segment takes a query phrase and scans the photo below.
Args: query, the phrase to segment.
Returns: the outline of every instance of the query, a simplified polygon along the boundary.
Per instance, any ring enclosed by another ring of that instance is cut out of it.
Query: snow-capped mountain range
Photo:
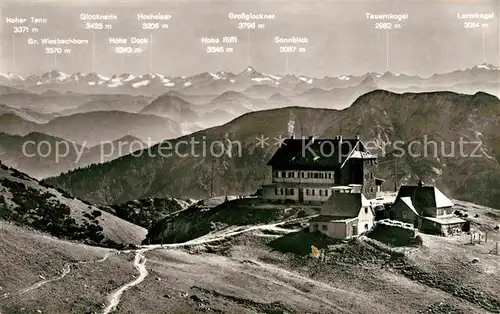
[[[303,92],[312,88],[318,88],[327,90],[357,86],[370,76],[380,88],[399,88],[431,86],[448,86],[477,83],[498,84],[500,73],[500,68],[490,64],[481,64],[472,68],[441,74],[436,74],[428,78],[424,78],[388,72],[382,73],[367,73],[360,76],[346,75],[318,78],[304,76],[286,75],[274,75],[260,72],[249,66],[238,74],[222,71],[214,73],[206,72],[190,76],[172,77],[157,73],[149,73],[141,75],[134,75],[129,73],[107,76],[96,73],[75,73],[69,74],[58,71],[52,71],[39,75],[34,75],[24,78],[12,73],[0,73],[0,85],[25,89],[32,92],[40,92],[48,90],[65,91],[89,93],[131,93],[152,94],[163,93],[167,91],[181,91],[186,94],[219,94],[226,91],[242,91],[252,87],[264,85],[284,94],[291,92]]]

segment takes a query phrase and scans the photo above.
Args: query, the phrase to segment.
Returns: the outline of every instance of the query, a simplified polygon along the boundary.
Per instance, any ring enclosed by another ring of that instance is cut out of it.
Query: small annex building
[[[309,232],[320,232],[330,237],[344,239],[357,236],[371,229],[373,226],[375,218],[375,214],[370,202],[358,189],[348,186],[338,186],[333,189],[333,193],[321,208],[320,215],[310,220]]]
[[[466,229],[466,221],[454,215],[453,202],[436,187],[432,186],[425,186],[421,181],[416,185],[405,185],[401,186],[393,206],[390,209],[388,214],[390,219],[413,224],[419,230],[425,233],[444,235],[450,235],[460,233]]]

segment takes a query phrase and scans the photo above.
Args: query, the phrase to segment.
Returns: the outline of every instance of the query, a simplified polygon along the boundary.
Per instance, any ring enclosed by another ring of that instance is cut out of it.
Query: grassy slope
[[[423,235],[423,248],[392,249],[368,239],[361,239],[344,243],[301,232],[293,232],[287,235],[261,230],[254,231],[213,243],[193,246],[185,249],[162,249],[146,252],[146,267],[149,273],[144,282],[124,293],[116,313],[281,313],[438,313],[479,314],[500,312],[499,261],[497,256],[488,254],[494,242],[500,240],[500,234],[492,228],[498,221],[498,214],[490,209],[466,203],[460,203],[461,208],[474,218],[473,227],[483,231],[490,230],[489,243],[473,246],[467,245],[468,236],[445,238]],[[131,255],[117,255],[101,263],[75,266],[65,278],[48,284],[19,297],[0,301],[3,313],[16,313],[15,309],[26,308],[25,313],[35,313],[39,308],[44,313],[68,313],[71,307],[74,313],[87,313],[92,310],[99,311],[106,295],[126,282],[130,281],[136,272],[131,266]],[[57,275],[65,262],[101,258],[108,250],[61,241],[5,224],[1,224],[0,251],[6,258],[0,259],[0,285],[4,291],[17,291],[39,280],[37,276],[49,277]],[[312,244],[321,248],[330,247],[324,262],[311,257],[306,253]],[[479,257],[480,263],[470,263],[473,257]]]
[[[234,313],[413,313],[463,314],[500,313],[499,261],[496,255],[487,254],[493,246],[494,241],[500,240],[500,234],[493,232],[498,216],[493,210],[461,202],[462,209],[472,216],[479,213],[472,227],[491,231],[489,243],[473,246],[467,245],[468,235],[448,238],[423,235],[423,247],[414,248],[391,248],[367,238],[346,242],[333,240],[302,232],[294,232],[283,236],[261,231],[247,233],[216,243],[195,246],[185,250],[166,249],[147,252],[149,276],[140,286],[125,293],[117,313],[198,313],[202,311]],[[313,258],[308,254],[311,245],[329,249],[324,261]],[[471,263],[474,257],[479,257],[480,262],[476,264]]]
[[[128,245],[141,243],[146,234],[146,230],[129,222],[102,211],[100,217],[94,218],[88,215],[99,209],[91,205],[71,197],[55,189],[40,185],[38,181],[12,169],[1,166],[0,171],[0,195],[2,195],[2,205],[7,207],[1,209],[4,218],[42,230],[51,231],[59,237],[80,240],[87,240],[99,244],[99,239],[95,236],[101,229],[102,237],[102,244],[106,245],[106,242]],[[72,219],[74,223],[69,223],[67,228],[66,223]]]
[[[206,206],[200,203],[198,203],[179,213],[170,216],[157,223],[149,230],[147,238],[143,243],[160,243],[163,236],[163,243],[175,243],[188,241],[225,228],[229,226],[244,226],[249,225],[266,224],[296,217],[300,209],[290,207],[285,205],[273,205],[255,198],[242,199],[230,200],[212,208]]]
[[[106,296],[115,288],[130,280],[134,270],[126,255],[120,256],[111,255],[105,262],[74,265],[80,261],[87,262],[101,259],[113,251],[108,249],[95,247],[63,241],[43,234],[0,221],[0,277],[0,312],[5,314],[16,313],[35,313],[40,310],[44,313],[65,314],[70,313],[89,313],[100,308],[101,304],[106,302]],[[49,280],[60,276],[66,264],[71,264],[71,270],[63,279],[48,283],[21,295],[18,293],[45,279]],[[3,298],[4,294],[8,294],[8,298]]]

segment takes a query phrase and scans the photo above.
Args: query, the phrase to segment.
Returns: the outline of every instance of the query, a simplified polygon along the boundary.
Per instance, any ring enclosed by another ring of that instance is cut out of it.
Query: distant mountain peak
[[[377,85],[375,81],[375,80],[372,75],[368,75],[360,84],[360,86],[365,86],[376,87]]]
[[[126,135],[122,137],[115,140],[114,142],[132,142],[145,143],[142,140],[134,136],[130,135]]]
[[[244,99],[248,99],[248,97],[243,94],[239,92],[233,91],[226,91],[219,96],[214,99],[214,101],[217,100],[229,100],[240,99],[238,100]]]
[[[495,66],[491,64],[485,63],[481,63],[483,64],[480,64],[474,67],[473,69],[477,69],[492,70],[500,70],[500,68]]]
[[[257,71],[251,66],[247,66],[244,70],[239,73],[239,75],[245,75],[257,73]]]
[[[250,65],[244,68],[239,73],[220,70],[195,74],[188,76],[170,76],[154,72],[134,75],[127,73],[117,74],[106,76],[95,72],[66,74],[62,72],[53,70],[42,74],[32,75],[23,79],[12,73],[0,74],[0,85],[6,86],[38,94],[48,89],[53,89],[61,93],[115,93],[125,94],[129,93],[156,96],[169,91],[181,91],[185,94],[220,94],[226,91],[233,90],[243,91],[248,90],[255,93],[260,89],[250,89],[256,85],[268,84],[299,95],[311,87],[329,90],[364,84],[372,85],[372,81],[364,81],[369,75],[381,86],[391,86],[398,89],[410,87],[422,90],[434,85],[439,86],[446,85],[448,81],[453,82],[456,90],[472,91],[483,90],[490,93],[493,89],[492,85],[500,68],[491,64],[483,63],[472,68],[462,69],[441,74],[435,74],[429,78],[421,78],[415,75],[395,74],[389,71],[382,73],[366,73],[361,75],[345,74],[338,76],[327,76],[320,78],[298,74],[274,75],[265,71],[260,72]],[[272,93],[265,89],[261,89],[266,93],[261,96],[268,98]],[[251,96],[259,98],[260,95],[255,94]]]
[[[19,80],[23,81],[24,79],[24,78],[15,74],[11,72],[6,72],[8,73],[0,73],[0,77],[1,76],[7,79],[12,80]]]

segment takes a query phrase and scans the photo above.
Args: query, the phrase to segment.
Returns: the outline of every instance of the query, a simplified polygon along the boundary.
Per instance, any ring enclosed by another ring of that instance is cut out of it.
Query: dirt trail
[[[140,247],[143,249],[148,249],[148,251],[153,249],[166,248],[170,248],[186,246],[193,245],[205,244],[222,240],[226,239],[230,237],[242,234],[247,232],[261,230],[266,230],[280,232],[295,232],[300,230],[279,228],[281,226],[290,223],[301,221],[318,216],[316,215],[311,216],[300,218],[296,218],[277,223],[268,224],[249,227],[240,227],[233,231],[224,230],[215,233],[211,233],[189,241],[181,243],[168,244],[144,245]]]
[[[126,284],[118,289],[108,296],[109,304],[104,310],[102,314],[107,314],[112,312],[116,307],[119,303],[122,295],[126,290],[141,283],[147,276],[148,272],[145,265],[147,261],[143,254],[144,250],[138,250],[135,256],[134,263],[135,268],[139,271],[139,276],[134,280]]]
[[[137,250],[120,251],[124,253],[136,252],[134,262],[134,266],[139,272],[139,277],[117,289],[107,297],[109,303],[102,313],[104,314],[108,314],[114,311],[120,302],[123,293],[130,288],[139,284],[144,281],[148,274],[145,264],[146,264],[147,260],[143,254],[145,252],[157,249],[168,248],[176,248],[185,246],[205,244],[222,240],[227,239],[227,238],[248,232],[258,230],[268,230],[284,232],[285,230],[289,232],[296,231],[289,229],[279,228],[279,226],[304,219],[309,217],[299,218],[289,220],[282,222],[270,224],[254,226],[241,229],[234,231],[226,231],[214,234],[208,234],[199,238],[182,243],[167,244],[159,245],[147,245],[141,246],[141,249]]]
[[[111,254],[107,253],[103,258],[95,260],[85,261],[80,261],[72,263],[68,263],[64,265],[61,275],[50,279],[45,279],[41,281],[35,283],[27,288],[18,291],[13,293],[6,293],[0,296],[0,300],[4,299],[11,298],[22,295],[33,290],[35,290],[49,283],[61,280],[69,274],[72,266],[76,265],[89,264],[100,263],[106,261]]]

